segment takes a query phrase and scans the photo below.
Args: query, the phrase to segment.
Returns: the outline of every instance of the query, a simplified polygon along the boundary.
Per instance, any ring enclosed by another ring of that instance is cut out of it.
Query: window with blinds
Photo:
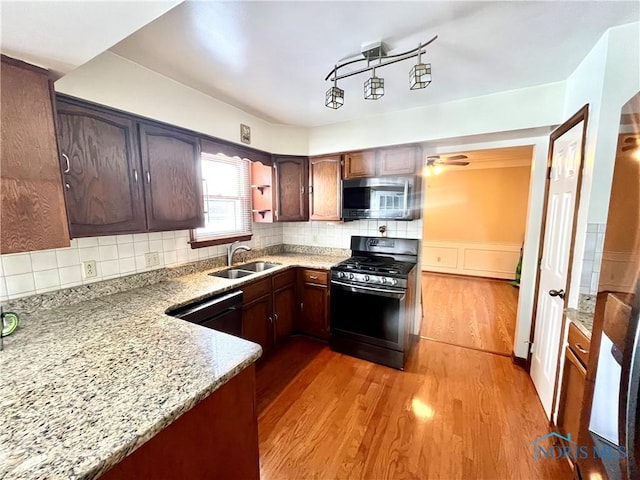
[[[225,243],[219,240],[249,239],[251,235],[251,205],[250,182],[250,160],[234,157],[229,157],[223,154],[211,154],[202,152],[201,157],[205,221],[205,226],[194,231],[195,243],[214,241],[210,244]]]

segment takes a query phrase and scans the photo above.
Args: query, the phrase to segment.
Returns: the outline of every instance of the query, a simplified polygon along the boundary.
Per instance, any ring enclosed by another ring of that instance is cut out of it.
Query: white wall
[[[240,123],[251,126],[252,140],[251,146],[268,152],[306,155],[308,150],[308,133],[306,128],[274,125],[137,64],[107,51],[56,81],[55,90],[59,92],[210,135],[240,144]]]
[[[176,266],[193,261],[226,255],[226,245],[195,249],[191,249],[188,243],[189,235],[187,230],[180,231],[147,233],[74,239],[69,248],[56,249],[7,255],[0,256],[0,301],[33,295],[125,276],[161,268]],[[242,243],[256,249],[282,244],[282,229],[281,225],[253,224],[254,235],[251,241]],[[84,278],[82,271],[82,262],[91,260],[96,261],[98,275],[94,278]],[[153,267],[146,267],[144,254],[148,252],[159,252],[160,265]]]
[[[311,155],[340,151],[404,143],[449,139],[473,135],[546,127],[562,123],[565,86],[564,81],[555,83],[422,107],[335,124],[311,128],[309,132],[309,151]]]

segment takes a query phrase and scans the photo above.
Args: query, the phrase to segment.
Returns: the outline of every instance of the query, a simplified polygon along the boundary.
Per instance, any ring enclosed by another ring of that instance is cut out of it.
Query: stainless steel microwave
[[[416,203],[417,198],[416,177],[409,176],[389,177],[343,180],[342,211],[344,221],[364,219],[411,220],[416,218]]]

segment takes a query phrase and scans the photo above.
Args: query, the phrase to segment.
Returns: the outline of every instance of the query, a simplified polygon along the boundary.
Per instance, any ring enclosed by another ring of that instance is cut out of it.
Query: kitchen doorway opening
[[[512,356],[516,326],[519,292],[519,280],[527,218],[533,145],[453,153],[440,157],[423,172],[424,189],[423,210],[422,254],[421,258],[423,315],[420,336],[425,339],[508,356]]]

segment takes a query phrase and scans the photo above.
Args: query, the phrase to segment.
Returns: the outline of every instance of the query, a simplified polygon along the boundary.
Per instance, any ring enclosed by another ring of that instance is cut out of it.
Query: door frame
[[[529,340],[530,347],[534,339],[540,291],[541,267],[545,244],[546,223],[548,211],[548,196],[554,143],[571,129],[583,121],[581,145],[581,151],[579,160],[575,202],[573,216],[571,239],[569,245],[568,270],[565,288],[564,307],[566,310],[569,297],[569,290],[571,285],[574,250],[579,207],[581,202],[581,192],[584,167],[584,162],[588,121],[589,104],[587,103],[565,122],[554,130],[550,135],[547,159],[547,171],[545,183],[544,203],[540,231],[538,263],[536,277],[532,316]],[[561,341],[558,348],[558,352],[552,405],[551,410],[550,423],[553,424],[553,413],[556,407],[558,383],[563,342]],[[531,369],[532,349],[529,348],[526,364],[526,369],[529,374]],[[561,332],[565,330],[566,320],[564,314],[561,323]]]

